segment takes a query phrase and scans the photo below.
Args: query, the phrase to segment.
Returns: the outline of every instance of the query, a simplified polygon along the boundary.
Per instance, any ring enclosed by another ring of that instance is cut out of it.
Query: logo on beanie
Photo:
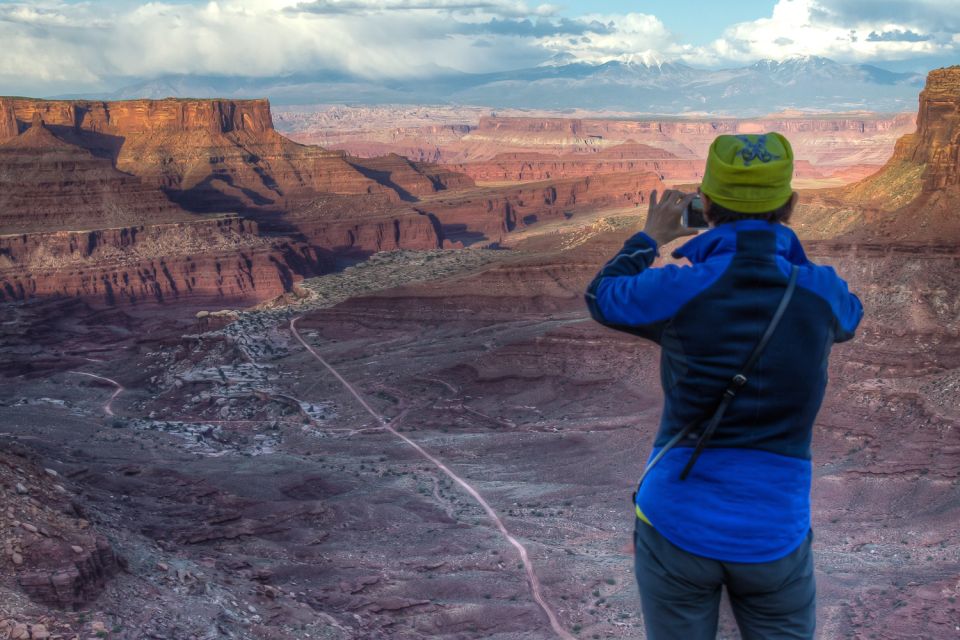
[[[749,137],[745,135],[739,135],[735,138],[744,144],[744,148],[739,151],[734,155],[742,156],[744,167],[749,167],[751,162],[755,160],[759,160],[764,163],[768,163],[773,160],[779,160],[781,157],[770,152],[766,147],[767,135],[762,135],[758,136],[755,141],[751,141]]]

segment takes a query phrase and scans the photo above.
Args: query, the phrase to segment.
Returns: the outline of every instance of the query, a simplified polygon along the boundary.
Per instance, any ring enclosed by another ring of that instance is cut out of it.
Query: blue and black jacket
[[[663,413],[651,458],[692,420],[709,419],[730,379],[740,370],[765,331],[782,296],[793,264],[799,267],[796,291],[778,328],[686,480],[679,480],[695,441],[678,443],[650,472],[636,496],[638,513],[675,545],[701,556],[732,562],[768,562],[785,556],[802,543],[810,527],[811,437],[813,423],[822,401],[827,381],[827,363],[832,344],[851,339],[864,311],[861,304],[831,267],[810,263],[791,228],[754,219],[719,225],[689,241],[672,255],[688,259],[691,265],[650,267],[658,253],[655,241],[641,231],[628,239],[621,251],[605,265],[587,288],[586,301],[592,317],[602,324],[654,341],[661,346],[661,381],[664,397]]]

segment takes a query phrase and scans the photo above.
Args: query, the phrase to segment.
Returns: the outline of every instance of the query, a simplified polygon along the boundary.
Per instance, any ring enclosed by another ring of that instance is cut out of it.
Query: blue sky
[[[650,64],[671,61],[709,68],[742,66],[760,60],[816,55],[847,63],[869,63],[892,69],[920,71],[960,61],[960,0],[667,0],[653,1],[521,0],[0,0],[0,94],[51,94],[106,90],[133,81],[175,74],[269,76],[332,71],[364,78],[425,77],[452,71],[478,73],[576,61],[593,64],[615,61]]]

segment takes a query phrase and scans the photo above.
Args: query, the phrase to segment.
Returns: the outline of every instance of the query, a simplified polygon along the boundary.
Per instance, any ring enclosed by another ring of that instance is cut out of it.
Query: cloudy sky
[[[349,0],[0,0],[0,94],[48,95],[115,88],[131,81],[173,74],[272,76],[301,72],[332,71],[369,78],[432,76],[446,71],[485,72],[529,67],[554,61],[637,60],[647,62],[678,60],[700,67],[733,66],[766,58],[781,59],[798,55],[820,55],[844,62],[868,62],[894,70],[923,70],[960,61],[960,13],[957,0],[661,0],[657,2],[618,0],[557,0],[547,3],[512,0]]]

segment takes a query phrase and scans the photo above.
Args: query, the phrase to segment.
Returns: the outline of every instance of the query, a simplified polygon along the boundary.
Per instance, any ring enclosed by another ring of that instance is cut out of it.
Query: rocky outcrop
[[[8,101],[0,100],[0,141],[19,135],[19,129],[14,110],[12,104]]]
[[[229,211],[249,213],[287,211],[320,194],[378,194],[398,200],[405,195],[432,193],[454,183],[464,186],[469,183],[445,170],[408,163],[403,167],[397,158],[373,159],[369,168],[346,157],[344,153],[295,143],[273,129],[269,102],[265,100],[135,100],[112,102],[90,101],[52,101],[17,98],[0,98],[0,123],[0,142],[14,136],[38,115],[61,140],[112,161],[117,169],[142,179],[146,185],[164,188],[172,199],[188,210],[207,212]]]
[[[542,221],[562,219],[580,211],[605,208],[634,207],[646,202],[647,196],[652,189],[662,189],[663,185],[657,174],[636,172],[603,174],[587,177],[532,183],[521,186],[482,190],[416,204],[417,210],[439,222],[445,240],[469,245],[475,243],[502,243],[510,232]]]
[[[894,156],[894,161],[907,161],[926,166],[923,176],[923,192],[929,192],[955,187],[960,181],[960,66],[930,71],[925,89],[921,91],[916,134],[904,137],[898,144]]]
[[[72,483],[51,468],[41,466],[35,455],[17,446],[6,446],[0,456],[0,494],[5,508],[0,517],[0,526],[4,532],[0,565],[0,590],[8,602],[15,588],[37,603],[58,609],[78,610],[94,601],[101,593],[109,580],[125,566],[125,561],[114,550],[104,535],[86,520],[78,496],[70,490]],[[6,636],[0,631],[0,637],[30,637],[26,636]]]
[[[68,231],[0,236],[0,302],[52,295],[76,296],[107,305],[164,302],[253,302],[274,297],[290,290],[295,282],[322,269],[323,262],[313,249],[292,243],[273,241],[260,236],[255,222],[230,216],[217,219],[192,222],[134,226],[82,232]]]
[[[0,97],[0,111],[11,110],[20,122],[30,122],[37,114],[50,125],[85,131],[123,136],[154,132],[206,131],[212,133],[227,133],[235,131],[245,131],[251,133],[263,133],[274,130],[268,100],[133,100],[109,102],[103,101],[56,101]]]
[[[51,607],[68,610],[78,610],[98,596],[109,579],[121,569],[121,561],[105,538],[97,537],[89,543],[90,550],[81,550],[80,555],[68,545],[46,538],[37,545],[36,553],[42,554],[42,564],[55,566],[22,572],[18,577],[18,584],[31,599]]]
[[[850,241],[915,242],[960,242],[960,219],[956,204],[960,195],[960,65],[932,71],[928,76],[926,88],[920,94],[916,132],[899,138],[893,156],[879,172],[845,188],[812,194],[801,218],[809,224],[824,227],[834,234],[843,232]]]
[[[0,300],[7,301],[50,295],[78,296],[106,304],[200,300],[258,301],[288,291],[297,278],[318,272],[323,265],[315,250],[299,241],[278,242],[261,237],[257,223],[234,216],[197,216],[178,207],[157,187],[115,168],[111,161],[54,134],[57,125],[47,125],[36,110],[26,131],[0,144],[0,234],[0,273]],[[244,127],[253,131],[263,123],[255,111],[227,110],[221,106],[208,112],[182,109],[163,114],[159,128],[185,126],[205,131],[212,127]],[[83,117],[70,103],[53,103],[43,112],[56,123]],[[130,113],[109,114],[134,129]],[[109,126],[106,113],[95,114],[91,124]]]
[[[375,195],[346,197],[329,196],[316,199],[290,217],[290,221],[316,244],[336,253],[368,253],[397,249],[423,250],[441,248],[444,243],[443,230],[436,220],[407,205],[399,205],[391,200]],[[357,215],[358,210],[364,212],[362,217]]]
[[[347,158],[348,162],[361,173],[394,190],[405,200],[412,200],[441,191],[474,187],[473,180],[462,172],[430,163],[413,162],[399,155],[392,153],[386,156],[371,158]]]
[[[650,172],[657,174],[661,179],[675,181],[697,181],[702,177],[703,161],[678,158],[668,151],[647,145],[631,142],[590,153],[584,153],[556,155],[533,152],[501,153],[489,160],[456,165],[451,168],[481,182],[525,182],[590,176],[609,173]]]
[[[163,188],[181,205],[192,211],[240,211],[263,208],[284,209],[290,200],[320,193],[389,193],[390,189],[360,174],[343,159],[345,154],[297,144],[274,131],[267,100],[136,100],[113,102],[85,101],[51,101],[0,97],[0,111],[11,108],[20,126],[39,115],[62,140],[112,160],[118,170],[140,177],[148,185]]]
[[[7,300],[54,294],[79,296],[106,303],[208,299],[255,302],[287,292],[295,280],[331,267],[334,252],[368,252],[401,248],[436,248],[442,245],[441,230],[433,221],[402,204],[437,192],[474,186],[471,178],[436,165],[411,162],[398,156],[366,160],[295,143],[274,132],[267,101],[183,100],[140,100],[119,102],[59,101],[0,98],[0,216],[0,263],[0,298]],[[260,236],[258,219],[267,232],[288,239],[274,242]],[[233,215],[205,215],[225,211],[251,216],[245,221]]]
[[[192,217],[173,203],[156,187],[144,184],[139,178],[116,170],[109,159],[93,155],[90,151],[57,138],[35,111],[25,132],[0,144],[0,233],[81,229],[140,224],[147,222],[187,221]]]

